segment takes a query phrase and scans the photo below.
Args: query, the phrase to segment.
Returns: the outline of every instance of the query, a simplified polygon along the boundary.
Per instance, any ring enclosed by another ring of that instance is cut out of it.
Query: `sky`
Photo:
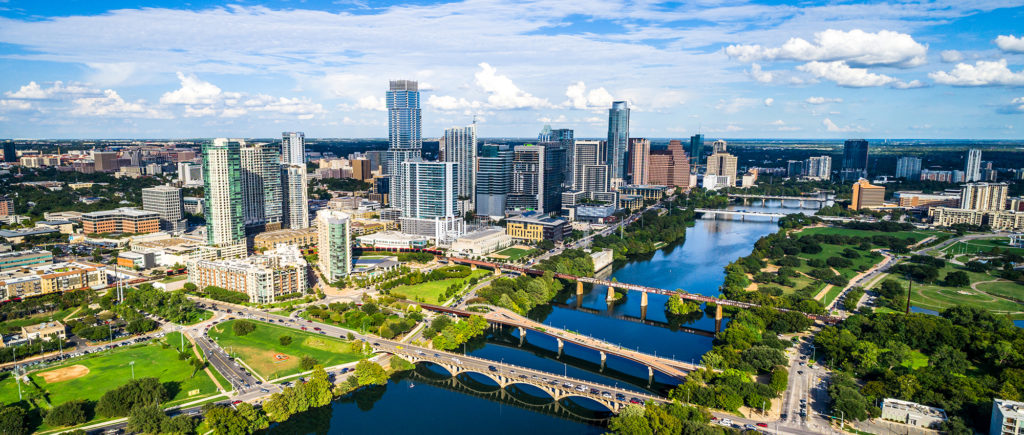
[[[1024,129],[1024,0],[758,1],[739,0],[655,1],[492,0],[383,2],[371,0],[190,1],[0,0],[0,138],[138,138],[277,137],[283,131],[304,131],[307,137],[374,138],[387,137],[384,97],[390,78],[420,81],[424,138],[441,136],[444,128],[478,122],[479,137],[535,137],[544,125],[575,129],[577,137],[605,137],[611,101],[625,100],[630,104],[632,137],[679,138],[702,132],[709,138],[873,138],[1022,139]]]

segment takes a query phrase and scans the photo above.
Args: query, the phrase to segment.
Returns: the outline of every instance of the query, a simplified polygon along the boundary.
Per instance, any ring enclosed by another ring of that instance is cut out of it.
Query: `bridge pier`
[[[577,296],[579,296],[583,295],[584,291],[583,290],[583,284],[581,281],[577,281],[576,284],[576,292]]]
[[[606,299],[607,302],[611,302],[615,300],[615,295],[614,288],[610,286],[608,286],[607,294]]]
[[[654,377],[654,372],[652,367],[648,366],[648,386],[653,385]]]
[[[493,273],[495,276],[499,276],[501,275],[501,271],[500,268],[495,265],[494,270],[493,268]]]
[[[559,357],[560,357],[563,351],[564,346],[564,342],[561,338],[557,338],[558,353]]]
[[[647,313],[647,308],[649,308],[645,305],[642,305],[641,308],[641,320],[648,320],[646,319]]]
[[[648,293],[646,292],[641,292],[642,294],[641,298],[641,302],[640,304],[642,308],[646,308],[648,305]]]
[[[720,332],[723,315],[722,306],[720,304],[716,306],[715,323],[715,331],[716,333]]]
[[[522,347],[525,341],[526,331],[526,329],[522,327],[518,327],[519,335],[519,346]]]
[[[470,265],[471,271],[473,271],[477,270],[477,265],[475,263]]]

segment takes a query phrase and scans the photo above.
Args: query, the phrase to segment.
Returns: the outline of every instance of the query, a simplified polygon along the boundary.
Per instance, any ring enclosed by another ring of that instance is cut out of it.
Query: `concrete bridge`
[[[576,397],[586,398],[602,405],[613,413],[617,413],[632,402],[640,404],[647,401],[662,403],[670,403],[669,399],[645,393],[641,393],[616,387],[527,368],[464,355],[456,354],[385,340],[372,340],[371,344],[374,351],[397,355],[414,363],[428,362],[443,368],[454,377],[464,373],[474,373],[490,379],[503,389],[519,384],[528,384],[539,389],[556,401]]]
[[[795,196],[773,195],[741,194],[728,194],[728,198],[740,199],[745,206],[753,202],[759,202],[763,206],[767,200],[778,200],[783,202],[782,206],[786,208],[786,201],[797,201],[799,209],[810,203],[813,207],[820,208],[824,206],[829,201],[834,201],[834,194],[826,192],[819,192],[815,195],[811,196]]]
[[[671,290],[588,277],[581,277],[568,274],[554,273],[554,277],[565,280],[576,281],[577,285],[576,292],[578,296],[583,294],[583,283],[606,286],[608,290],[607,301],[613,301],[617,299],[614,292],[616,288],[641,292],[641,307],[646,307],[648,303],[648,293],[679,297],[683,299],[703,303],[716,305],[716,311],[715,320],[720,322],[723,316],[722,306],[728,306],[746,309],[761,307],[762,305],[746,302],[723,299],[680,291]],[[546,271],[496,263],[449,256],[448,261],[453,263],[470,265],[471,268],[482,267],[494,270],[496,274],[502,271],[508,271],[536,276],[542,276]],[[796,312],[816,322],[835,324],[843,319],[827,315],[805,313],[778,307],[765,306],[767,308],[782,312]]]
[[[701,214],[706,217],[710,215],[714,217],[720,216],[739,216],[741,220],[745,220],[746,217],[768,217],[770,222],[785,216],[787,215],[782,213],[763,212],[757,211],[735,210],[707,209],[700,208],[694,210],[696,213]]]
[[[573,305],[551,301],[551,305],[562,308],[571,309],[597,315],[602,315],[612,317],[616,319],[652,326],[680,331],[691,334],[698,335],[710,338],[715,338],[717,333],[721,330],[721,323],[717,322],[715,331],[701,329],[684,326],[675,326],[667,322],[663,322],[649,319],[646,316],[647,307],[642,307],[641,314],[639,317],[626,314],[606,314],[609,312],[583,306],[579,303],[580,299],[577,299],[577,304]]]

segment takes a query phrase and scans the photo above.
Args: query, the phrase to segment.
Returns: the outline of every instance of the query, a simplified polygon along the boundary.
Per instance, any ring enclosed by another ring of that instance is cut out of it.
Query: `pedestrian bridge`
[[[502,390],[518,384],[527,384],[539,389],[551,397],[555,402],[574,397],[586,398],[602,405],[613,413],[617,413],[632,402],[654,401],[660,403],[669,403],[669,399],[653,395],[601,384],[593,382],[465,355],[456,354],[385,340],[376,340],[371,343],[374,351],[397,355],[414,363],[428,362],[443,368],[454,377],[463,373],[473,373],[492,379]]]

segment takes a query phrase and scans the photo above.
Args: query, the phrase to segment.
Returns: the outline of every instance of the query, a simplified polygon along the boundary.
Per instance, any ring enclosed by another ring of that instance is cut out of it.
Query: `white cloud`
[[[774,73],[767,71],[763,71],[760,65],[756,63],[753,63],[750,70],[746,72],[757,82],[764,83],[768,83],[772,82],[774,78]]]
[[[143,100],[132,102],[125,101],[116,91],[108,89],[104,91],[103,96],[99,97],[87,97],[77,98],[73,100],[74,107],[71,111],[71,115],[91,117],[116,117],[139,118],[166,119],[174,118],[169,113],[146,106]]]
[[[28,110],[33,108],[32,103],[28,101],[20,100],[12,100],[0,99],[0,109],[7,110]]]
[[[929,77],[937,83],[956,86],[988,86],[995,85],[1018,86],[1024,85],[1024,71],[1014,72],[1008,68],[1006,59],[1001,59],[997,61],[979,61],[972,65],[964,63],[957,64],[952,71],[948,72],[939,71],[930,73]]]
[[[577,109],[585,109],[606,108],[610,107],[613,101],[613,97],[605,88],[601,87],[591,90],[587,93],[585,84],[582,80],[568,86],[565,92],[568,99],[563,105]]]
[[[1010,104],[999,110],[1005,113],[1024,113],[1024,97],[1018,97],[1011,100]]]
[[[480,70],[475,74],[476,84],[488,94],[487,100],[490,107],[501,109],[547,108],[553,106],[545,99],[536,97],[522,90],[507,76],[497,74],[497,69],[486,63],[479,63]]]
[[[806,103],[811,104],[818,105],[830,103],[840,103],[843,101],[842,98],[837,98],[815,97],[810,97],[805,100]]]
[[[926,60],[927,46],[920,44],[907,34],[884,30],[874,33],[866,32],[859,29],[848,31],[829,29],[815,34],[813,43],[800,38],[791,38],[780,47],[770,48],[759,45],[730,45],[724,50],[727,55],[745,62],[761,60],[820,61],[844,61],[855,66],[881,66],[910,67],[922,65]]]
[[[764,101],[751,98],[734,98],[730,100],[719,100],[718,104],[716,104],[715,109],[731,114],[736,113],[744,109],[758,106],[760,104],[764,104]]]
[[[826,130],[830,132],[854,132],[865,131],[862,127],[854,125],[843,127],[836,124],[829,118],[825,118],[822,122],[823,126],[825,126]]]
[[[769,107],[773,104],[774,100],[773,98],[766,98],[763,100],[763,104],[767,107]]]
[[[30,83],[20,87],[18,91],[9,91],[4,93],[8,98],[31,100],[42,100],[59,99],[72,96],[79,96],[89,94],[99,95],[101,91],[87,87],[83,85],[73,83],[66,85],[61,81],[56,81],[49,87],[44,88],[34,81],[30,81]]]
[[[568,120],[565,115],[559,115],[559,116],[555,118],[545,117],[547,116],[538,118],[538,121],[544,123],[564,123],[568,121]]]
[[[963,54],[957,50],[945,50],[940,53],[940,57],[943,62],[950,63],[961,62],[964,58]]]
[[[996,45],[1003,51],[1014,53],[1024,53],[1024,37],[1016,37],[1012,35],[999,35],[995,41]]]
[[[451,96],[447,96],[431,95],[427,100],[427,105],[436,109],[446,111],[451,111],[465,109],[476,109],[481,107],[483,105],[478,101],[469,101],[464,98],[458,98]]]
[[[186,75],[181,72],[177,72],[177,76],[180,82],[181,87],[179,89],[165,93],[160,97],[160,102],[164,104],[216,104],[222,97],[222,90],[214,84],[199,79],[193,74]]]
[[[843,61],[821,62],[817,61],[798,66],[797,69],[808,73],[819,79],[824,79],[832,81],[841,86],[848,87],[874,87],[888,85],[898,88],[920,87],[920,82],[914,81],[907,83],[887,75],[872,73],[862,68],[852,68]]]

